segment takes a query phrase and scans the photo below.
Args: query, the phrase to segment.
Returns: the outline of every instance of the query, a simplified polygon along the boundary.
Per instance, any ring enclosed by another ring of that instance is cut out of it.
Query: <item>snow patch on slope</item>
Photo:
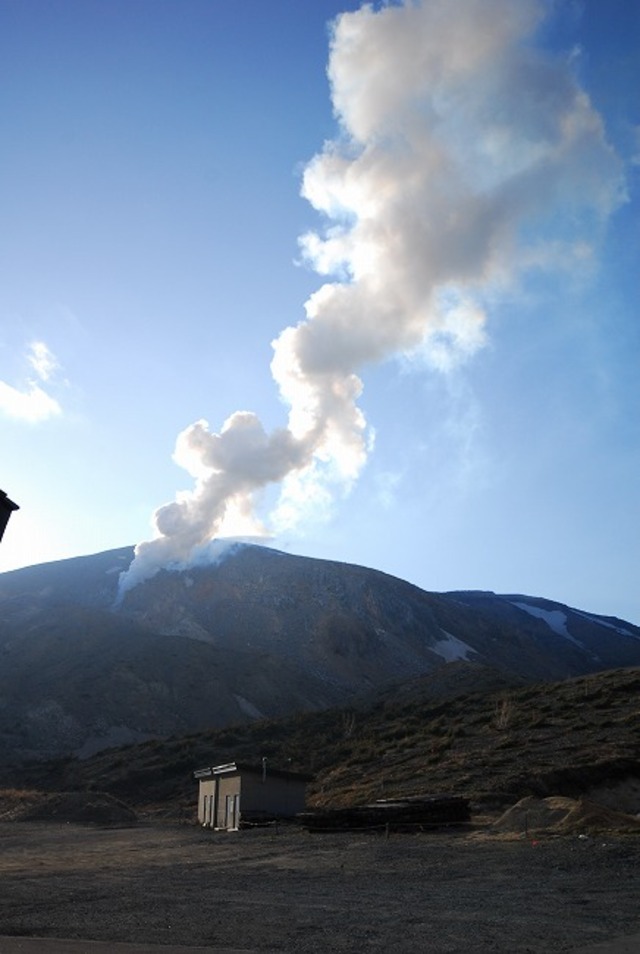
[[[565,613],[560,610],[549,610],[523,602],[511,601],[514,606],[522,610],[530,615],[540,619],[547,624],[553,632],[565,638],[583,650],[587,647],[582,643],[570,634],[567,628],[567,617]]]
[[[585,619],[596,624],[609,628],[621,635],[635,639],[640,639],[640,636],[621,626],[608,621],[597,615],[590,614],[582,611],[574,610],[575,614]]]
[[[469,645],[443,630],[443,632],[446,638],[437,641],[432,651],[448,662],[452,662],[460,660],[469,660],[469,653],[475,653],[475,650]]]

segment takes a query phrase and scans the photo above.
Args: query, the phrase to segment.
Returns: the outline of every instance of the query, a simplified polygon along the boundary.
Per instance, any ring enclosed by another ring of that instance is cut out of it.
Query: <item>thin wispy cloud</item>
[[[46,344],[42,341],[34,341],[29,345],[28,360],[38,377],[43,381],[49,380],[54,373],[59,367],[58,361]]]
[[[59,367],[58,361],[47,345],[42,341],[34,341],[29,345],[26,356],[26,361],[35,375],[30,377],[21,385],[16,386],[0,379],[0,414],[15,420],[34,424],[59,416],[63,411],[57,399],[39,383],[49,383]]]

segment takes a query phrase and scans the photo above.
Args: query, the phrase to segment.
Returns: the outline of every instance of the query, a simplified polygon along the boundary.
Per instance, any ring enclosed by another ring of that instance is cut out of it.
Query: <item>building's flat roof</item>
[[[245,773],[263,775],[265,768],[262,764],[252,764],[241,762],[231,762],[215,766],[210,766],[195,770],[193,774],[197,780],[211,778],[224,775]],[[288,779],[304,782],[311,781],[314,776],[306,774],[275,768],[267,763],[266,768],[266,776]]]

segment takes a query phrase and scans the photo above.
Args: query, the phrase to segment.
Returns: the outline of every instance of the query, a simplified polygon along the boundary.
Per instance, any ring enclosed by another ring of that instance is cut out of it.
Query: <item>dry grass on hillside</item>
[[[465,695],[450,699],[421,698],[416,686],[407,702],[404,692],[386,693],[384,699],[370,706],[313,713],[281,721],[262,722],[103,752],[86,761],[66,760],[32,767],[3,782],[52,791],[91,790],[107,792],[136,809],[181,817],[193,817],[196,795],[193,768],[232,760],[257,761],[266,756],[270,764],[315,774],[309,793],[311,806],[326,807],[365,803],[377,798],[426,793],[458,792],[474,799],[510,804],[523,796],[577,795],[623,778],[640,778],[640,669],[625,669],[591,675],[562,682]]]

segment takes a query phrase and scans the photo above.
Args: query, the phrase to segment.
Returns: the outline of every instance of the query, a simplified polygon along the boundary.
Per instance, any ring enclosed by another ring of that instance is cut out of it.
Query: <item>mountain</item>
[[[602,670],[640,665],[640,629],[621,620],[589,614],[537,597],[471,592],[431,593],[378,571],[340,563],[295,556],[256,546],[235,545],[218,564],[181,571],[163,571],[127,592],[117,603],[119,574],[130,565],[132,547],[0,574],[0,755],[6,761],[74,754],[84,757],[107,747],[344,704],[390,685],[432,674],[437,693],[437,671],[452,662],[465,662],[469,684],[488,668],[513,682],[550,681]]]

